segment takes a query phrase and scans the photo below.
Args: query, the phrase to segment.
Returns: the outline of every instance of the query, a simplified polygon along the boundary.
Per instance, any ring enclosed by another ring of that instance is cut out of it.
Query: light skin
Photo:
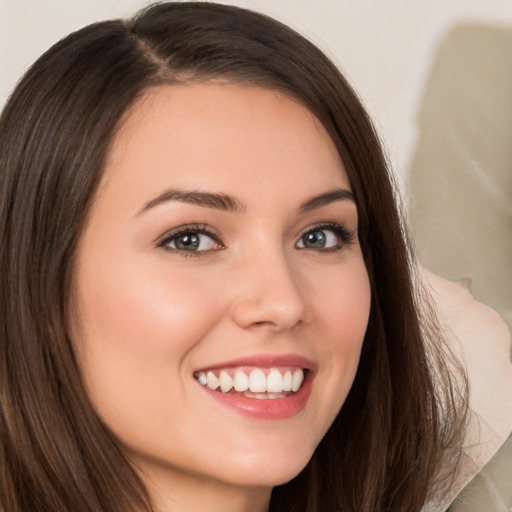
[[[159,512],[217,511],[234,512],[267,510],[272,487],[291,479],[302,470],[342,406],[355,375],[370,308],[370,287],[357,236],[357,210],[343,165],[324,127],[304,106],[277,92],[251,86],[213,83],[158,87],[148,91],[127,114],[116,136],[79,245],[73,285],[75,311],[72,336],[89,395],[100,417],[125,445],[152,494]],[[226,405],[197,381],[197,370],[252,356],[272,357],[291,354],[313,362],[311,394],[299,411],[280,419],[253,417]]]

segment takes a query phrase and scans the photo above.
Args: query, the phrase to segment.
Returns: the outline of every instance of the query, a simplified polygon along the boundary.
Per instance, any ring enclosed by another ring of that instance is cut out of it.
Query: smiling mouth
[[[194,377],[201,385],[219,393],[230,394],[240,394],[248,398],[263,399],[273,399],[286,398],[293,395],[299,391],[308,373],[307,369],[296,367],[265,368],[261,367],[238,367],[240,368],[216,369],[195,372]]]

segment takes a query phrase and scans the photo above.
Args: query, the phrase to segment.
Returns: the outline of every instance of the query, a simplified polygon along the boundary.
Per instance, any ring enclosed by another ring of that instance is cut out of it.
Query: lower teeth
[[[285,398],[289,396],[288,394],[282,393],[269,393],[271,392],[263,393],[254,393],[249,391],[241,393],[245,396],[249,398],[260,399],[276,399]]]

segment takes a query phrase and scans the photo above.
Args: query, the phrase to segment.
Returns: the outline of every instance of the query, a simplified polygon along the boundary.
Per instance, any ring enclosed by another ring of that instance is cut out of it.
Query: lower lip
[[[223,393],[218,391],[214,391],[205,386],[201,386],[207,394],[217,400],[224,405],[245,416],[261,419],[272,420],[284,419],[294,416],[303,410],[310,395],[312,389],[314,376],[310,372],[299,390],[286,398],[268,399],[262,399],[250,398],[240,394]]]

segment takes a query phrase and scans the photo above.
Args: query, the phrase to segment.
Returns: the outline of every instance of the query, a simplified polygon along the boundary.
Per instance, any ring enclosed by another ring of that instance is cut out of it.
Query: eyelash
[[[301,240],[308,234],[317,231],[332,231],[338,239],[340,241],[333,248],[324,248],[316,250],[316,252],[325,253],[331,253],[343,250],[346,246],[351,244],[355,241],[356,233],[347,229],[346,227],[335,223],[320,223],[309,227],[300,234],[297,243]],[[305,247],[300,250],[309,250]],[[308,248],[310,250],[315,251],[315,249]]]
[[[206,224],[191,224],[179,227],[165,234],[158,243],[158,247],[172,253],[177,254],[183,257],[200,257],[212,251],[221,250],[225,248],[219,233]],[[308,250],[323,253],[331,253],[341,251],[344,247],[353,243],[356,237],[356,233],[349,230],[345,227],[335,223],[320,223],[309,227],[300,234],[296,243],[297,245],[307,235],[316,231],[329,231],[333,232],[340,242],[333,247],[329,248],[321,248],[317,249],[305,247],[300,247],[299,250]],[[205,235],[212,239],[212,241],[219,245],[220,249],[213,249],[198,251],[186,251],[171,247],[168,245],[182,236],[191,234],[194,235]]]
[[[203,224],[188,224],[175,229],[165,234],[158,244],[159,247],[169,252],[185,257],[199,257],[210,251],[186,251],[170,247],[167,245],[169,244],[182,236],[189,234],[200,235],[205,235],[209,237],[223,249],[225,248],[219,233],[211,228],[210,226]]]

